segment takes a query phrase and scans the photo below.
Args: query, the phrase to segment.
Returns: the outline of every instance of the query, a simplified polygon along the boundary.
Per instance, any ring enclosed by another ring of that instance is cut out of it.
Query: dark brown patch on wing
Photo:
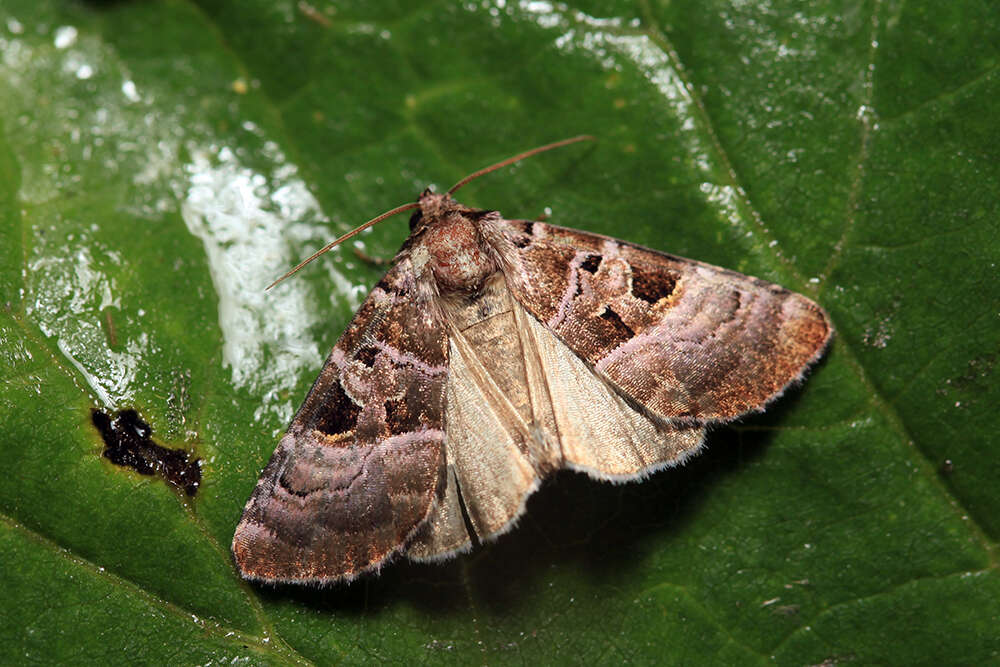
[[[527,220],[513,220],[511,221],[505,221],[509,226],[508,232],[511,243],[518,248],[523,249],[531,244],[534,231],[534,222]]]
[[[656,268],[650,268],[637,264],[632,264],[632,291],[635,296],[650,304],[654,304],[662,299],[669,298],[673,293],[677,283],[678,275],[670,271]]]
[[[600,255],[588,254],[580,264],[580,268],[592,274],[596,274],[603,258]]]
[[[372,341],[364,339],[364,335],[375,319],[383,316],[376,302],[369,297],[356,312],[337,344],[344,349],[354,349],[370,345]]]
[[[564,295],[571,287],[570,282],[572,273],[570,264],[576,253],[572,247],[555,245],[548,243],[531,242],[526,247],[519,249],[519,253],[533,269],[530,276],[520,276],[521,280],[530,280],[532,298],[537,310],[536,318],[546,320],[554,316],[558,311]],[[520,278],[513,275],[507,275],[508,280]],[[578,283],[572,287],[573,292],[578,289]]]
[[[373,292],[379,290],[391,296],[401,296],[404,292],[397,283],[397,282],[390,279],[389,273],[377,283],[373,289]],[[356,317],[352,322],[356,321]]]
[[[427,518],[443,488],[445,465],[443,421],[447,372],[447,336],[436,315],[429,276],[416,276],[405,252],[368,298],[331,354],[320,375],[266,467],[237,527],[232,546],[236,562],[245,578],[269,581],[329,582],[350,579],[377,568],[401,549]]]
[[[530,237],[534,234],[534,222],[527,220],[518,220],[516,221],[511,221],[512,226],[518,229],[521,233]]]
[[[599,317],[610,324],[613,332],[611,337],[620,344],[632,338],[636,334],[621,318],[612,308],[608,307],[604,311]]]
[[[495,215],[497,211],[485,209],[464,209],[461,214],[470,220],[477,221],[489,216]]]
[[[102,455],[116,465],[129,468],[143,475],[159,475],[172,486],[183,491],[187,496],[195,496],[200,485],[201,475],[199,460],[192,457],[186,450],[165,448],[151,440],[152,431],[149,425],[141,419],[135,410],[123,410],[117,413],[113,419],[106,413],[96,409],[91,412],[92,422],[102,437],[105,446]]]
[[[333,436],[350,432],[355,428],[360,411],[360,407],[348,396],[339,382],[331,382],[323,396],[323,400],[317,401],[311,424],[313,429],[327,435]]]
[[[321,488],[315,485],[311,485],[307,487],[302,484],[301,480],[293,479],[291,475],[296,471],[292,468],[285,469],[278,479],[278,483],[283,490],[292,495],[302,498],[307,498],[313,492]]]
[[[386,424],[389,435],[401,435],[420,429],[423,424],[442,420],[440,415],[436,413],[437,404],[433,401],[428,404],[424,399],[424,393],[427,388],[417,383],[408,388],[402,399],[386,400],[383,405],[386,415]]]
[[[359,349],[355,354],[354,358],[366,366],[370,368],[374,366],[375,360],[378,352],[377,348],[371,346],[367,346]]]

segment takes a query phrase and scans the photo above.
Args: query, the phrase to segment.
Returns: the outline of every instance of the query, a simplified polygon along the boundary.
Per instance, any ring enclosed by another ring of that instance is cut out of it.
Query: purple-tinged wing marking
[[[269,462],[247,504],[233,540],[233,553],[245,577],[266,581],[324,582],[351,579],[364,572],[376,569],[401,549],[433,511],[445,483],[444,414],[448,358],[447,333],[438,320],[432,283],[419,274],[404,251],[384,279],[372,291],[333,350],[322,371]]]
[[[762,407],[782,393],[824,350],[832,330],[825,312],[811,300],[776,285],[715,266],[668,255],[603,236],[529,221],[505,221],[500,234],[490,234],[509,267],[505,273],[513,294],[527,310],[628,399],[656,417],[670,421],[708,422],[729,420]]]

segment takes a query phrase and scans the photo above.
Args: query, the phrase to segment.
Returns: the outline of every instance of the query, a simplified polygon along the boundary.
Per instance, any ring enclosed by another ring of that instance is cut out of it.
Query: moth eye
[[[413,231],[422,218],[422,211],[418,209],[411,216],[409,222],[409,227],[411,231]]]

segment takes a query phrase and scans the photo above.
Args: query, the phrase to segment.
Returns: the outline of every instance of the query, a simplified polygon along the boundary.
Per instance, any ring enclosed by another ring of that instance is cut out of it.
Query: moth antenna
[[[300,270],[315,259],[368,228],[387,218],[402,212],[420,207],[418,202],[414,202],[397,207],[374,218],[361,225],[330,243],[314,253],[309,257],[301,262],[265,288],[266,291],[271,289]]]
[[[570,138],[545,145],[524,152],[487,167],[481,169],[465,177],[448,190],[446,194],[450,195],[471,181],[481,176],[534,155],[571,144],[583,141],[590,141],[595,140],[595,137],[588,135],[581,135]]]
[[[296,273],[315,259],[366,229],[389,217],[399,213],[419,207],[419,203],[415,202],[400,206],[384,213],[372,219],[330,243],[307,258],[266,287],[266,292]],[[481,176],[534,155],[578,142],[596,140],[592,135],[581,135],[541,146],[524,152],[479,170],[465,177],[448,190],[446,194],[450,195],[471,181]]]

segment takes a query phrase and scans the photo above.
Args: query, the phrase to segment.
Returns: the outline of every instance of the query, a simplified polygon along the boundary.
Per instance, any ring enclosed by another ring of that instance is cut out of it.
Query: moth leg
[[[355,245],[352,248],[355,255],[362,261],[370,265],[381,268],[388,266],[392,263],[392,259],[370,255],[363,250],[359,246]]]

